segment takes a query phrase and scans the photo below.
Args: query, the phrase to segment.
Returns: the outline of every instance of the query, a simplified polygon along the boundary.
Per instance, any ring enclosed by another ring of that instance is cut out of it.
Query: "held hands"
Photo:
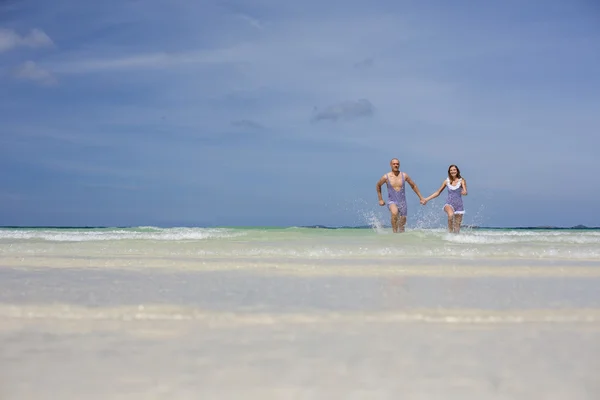
[[[421,198],[420,200],[420,204],[422,205],[426,205],[426,204],[428,201],[429,200],[425,198]]]

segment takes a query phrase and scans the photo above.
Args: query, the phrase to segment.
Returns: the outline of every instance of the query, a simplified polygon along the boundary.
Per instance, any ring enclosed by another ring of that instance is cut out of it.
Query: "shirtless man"
[[[394,233],[404,232],[405,228],[407,213],[407,208],[405,188],[405,182],[408,182],[412,189],[419,197],[421,204],[425,204],[425,200],[422,196],[416,184],[406,172],[400,172],[400,164],[399,159],[395,158],[390,161],[391,173],[387,173],[381,177],[376,186],[380,206],[384,206],[385,202],[382,197],[381,186],[386,182],[388,195],[388,207],[391,213],[391,224]]]

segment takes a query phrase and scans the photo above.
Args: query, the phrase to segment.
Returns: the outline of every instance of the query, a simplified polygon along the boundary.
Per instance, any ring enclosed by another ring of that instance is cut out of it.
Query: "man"
[[[388,195],[388,208],[391,213],[391,221],[393,232],[396,233],[405,231],[405,227],[407,214],[407,207],[405,189],[405,182],[408,182],[414,192],[418,195],[421,204],[426,204],[415,182],[411,179],[409,175],[404,172],[400,172],[400,164],[399,159],[395,158],[390,161],[391,173],[387,173],[381,177],[376,186],[380,206],[384,206],[385,202],[382,197],[381,186],[386,182]]]

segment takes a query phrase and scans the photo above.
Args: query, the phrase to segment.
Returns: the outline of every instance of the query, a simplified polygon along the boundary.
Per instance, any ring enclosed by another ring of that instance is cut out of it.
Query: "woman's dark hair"
[[[454,181],[453,180],[452,176],[450,174],[450,169],[453,167],[455,167],[457,171],[457,179],[461,179],[462,178],[461,175],[460,170],[457,166],[453,164],[454,165],[450,165],[448,169],[448,177],[450,182]]]

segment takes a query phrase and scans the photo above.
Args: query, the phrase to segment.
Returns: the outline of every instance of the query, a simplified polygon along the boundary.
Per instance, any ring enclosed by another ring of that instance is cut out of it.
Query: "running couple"
[[[424,205],[430,200],[439,196],[446,187],[448,188],[447,198],[443,208],[448,217],[448,231],[451,233],[459,233],[464,211],[462,196],[467,195],[467,187],[465,179],[461,177],[459,168],[455,165],[450,165],[447,176],[438,190],[426,198],[422,196],[416,184],[406,172],[400,172],[400,161],[395,158],[390,161],[391,171],[382,176],[377,183],[376,188],[379,200],[379,205],[383,206],[386,204],[382,197],[381,187],[384,183],[387,185],[388,199],[387,203],[389,211],[391,212],[391,223],[393,232],[404,232],[405,228],[407,213],[407,208],[405,187],[405,183],[409,184],[413,190],[418,196],[422,205]]]

